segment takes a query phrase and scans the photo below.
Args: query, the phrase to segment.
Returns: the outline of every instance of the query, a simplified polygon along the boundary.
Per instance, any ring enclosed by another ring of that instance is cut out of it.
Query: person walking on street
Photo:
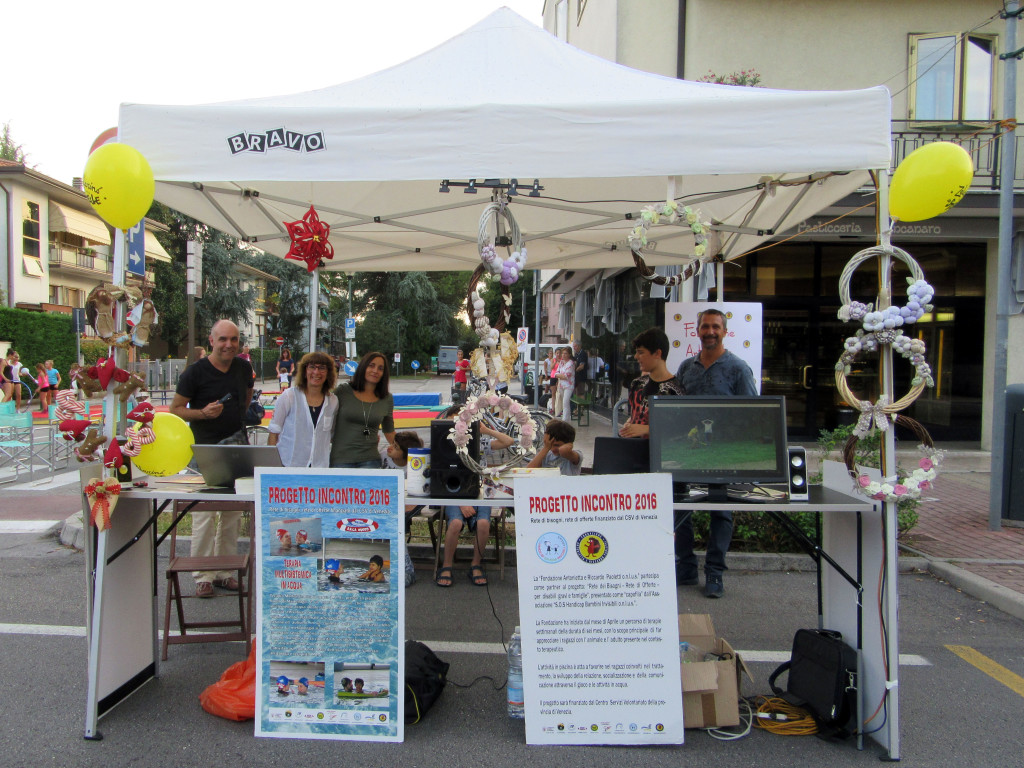
[[[727,332],[727,318],[721,310],[711,308],[699,314],[697,320],[701,349],[699,353],[683,361],[675,374],[687,396],[754,396],[758,395],[751,369],[742,359],[724,348],[724,342]],[[712,511],[705,561],[705,597],[720,598],[724,595],[723,573],[726,569],[725,560],[731,541],[733,529],[733,515],[731,511]],[[684,519],[677,520],[675,544],[676,549],[677,585],[698,585],[697,559],[693,550],[694,540],[691,516],[676,514]]]
[[[236,357],[239,350],[239,329],[231,320],[221,319],[214,324],[209,337],[211,352],[185,369],[179,379],[169,411],[189,423],[196,444],[247,444],[243,420],[253,395],[251,364]],[[241,511],[193,511],[192,557],[205,557],[236,553]],[[229,572],[195,572],[196,598],[214,597],[214,585],[230,591],[239,590],[239,581]]]
[[[275,367],[279,382],[282,390],[291,386],[292,377],[294,369],[294,361],[292,360],[290,350],[286,349],[281,349],[280,357]]]
[[[589,375],[589,357],[587,351],[582,348],[579,341],[574,341],[572,347],[573,347],[574,375],[574,389],[575,393],[578,397],[582,397],[586,395]]]

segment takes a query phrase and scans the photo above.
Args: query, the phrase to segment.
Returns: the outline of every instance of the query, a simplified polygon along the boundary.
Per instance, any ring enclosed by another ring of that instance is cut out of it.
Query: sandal
[[[440,587],[447,588],[451,587],[453,584],[452,567],[443,567],[438,570],[435,580],[436,585]]]
[[[471,565],[470,570],[468,575],[470,580],[474,586],[487,586],[487,578],[481,565]]]

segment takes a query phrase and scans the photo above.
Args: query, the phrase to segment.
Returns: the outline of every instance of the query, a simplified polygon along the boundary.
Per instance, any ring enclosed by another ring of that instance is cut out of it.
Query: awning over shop
[[[159,242],[156,237],[154,232],[147,229],[145,239],[145,252],[147,259],[153,259],[157,261],[168,263],[172,261],[171,257]]]
[[[99,217],[61,205],[51,201],[49,205],[49,232],[66,232],[80,236],[91,242],[110,245],[111,239],[107,227]]]

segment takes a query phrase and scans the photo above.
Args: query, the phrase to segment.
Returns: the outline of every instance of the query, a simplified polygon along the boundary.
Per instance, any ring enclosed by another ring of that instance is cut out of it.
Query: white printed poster
[[[257,667],[256,736],[383,741],[404,740],[404,480],[401,472],[333,469],[262,469],[256,471],[257,614],[256,619]]]
[[[682,744],[684,739],[673,542],[672,488],[669,474],[646,474],[520,479],[515,482],[515,511],[527,744],[613,745]]]
[[[725,313],[727,321],[727,336],[724,342],[725,348],[747,362],[753,372],[757,392],[761,391],[762,354],[763,350],[763,308],[760,303],[746,302],[670,302],[665,304],[665,331],[670,343],[670,351],[666,362],[670,372],[675,373],[682,362],[700,352],[701,344],[697,331],[698,326],[697,319],[699,313],[710,308],[719,309]]]

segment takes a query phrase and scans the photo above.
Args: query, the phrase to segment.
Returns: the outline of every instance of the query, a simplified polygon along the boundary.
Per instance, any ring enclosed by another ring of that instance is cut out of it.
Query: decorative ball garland
[[[497,200],[487,205],[482,213],[478,234],[478,245],[481,262],[470,278],[467,307],[481,346],[472,354],[472,363],[475,370],[479,361],[491,386],[498,380],[506,380],[518,354],[514,339],[505,330],[511,314],[511,287],[526,267],[527,253],[519,227],[507,206],[507,200]],[[496,476],[522,463],[527,452],[532,452],[536,429],[527,407],[490,389],[480,396],[470,398],[458,415],[449,435],[463,464],[480,476]],[[472,424],[481,420],[485,412],[496,407],[502,414],[511,416],[519,427],[519,442],[510,447],[511,459],[505,464],[489,467],[474,460],[468,453]],[[485,303],[476,287],[485,276],[498,280],[502,287],[502,301],[500,317],[493,327],[485,313]],[[505,220],[512,243],[510,255],[505,259],[499,258],[490,231],[493,219],[496,228],[500,217]]]
[[[635,265],[643,278],[660,285],[671,287],[679,284],[696,275],[703,265],[707,251],[707,239],[711,224],[703,216],[699,209],[679,205],[676,200],[669,200],[664,203],[645,206],[641,211],[639,219],[628,237]],[[660,223],[662,219],[667,219],[669,223],[676,224],[681,222],[688,225],[694,236],[695,245],[693,259],[679,274],[669,277],[658,275],[644,261],[642,250],[648,243],[647,233],[649,228]]]
[[[863,438],[873,427],[883,431],[889,426],[887,416],[906,409],[918,398],[925,388],[934,386],[931,368],[925,357],[926,347],[923,341],[906,336],[899,328],[916,323],[932,307],[930,303],[935,291],[925,280],[919,264],[906,252],[893,246],[875,246],[856,253],[846,265],[840,277],[840,296],[842,304],[837,316],[845,322],[858,320],[862,325],[855,335],[845,340],[844,350],[835,366],[836,387],[841,397],[861,412],[853,434]],[[915,368],[910,391],[900,399],[890,403],[884,395],[876,403],[860,400],[851,389],[846,378],[861,352],[877,352],[882,344],[889,344],[896,353],[911,362]],[[851,300],[850,285],[853,273],[865,260],[889,256],[907,265],[913,276],[907,279],[907,304],[901,307],[891,306],[875,312],[872,305]]]
[[[449,435],[463,464],[481,476],[493,476],[502,474],[509,469],[522,463],[527,452],[532,452],[535,433],[534,423],[527,407],[507,396],[490,391],[476,397],[470,398],[458,415]],[[511,416],[519,426],[519,441],[508,448],[513,457],[505,464],[494,466],[485,466],[471,457],[469,451],[473,424],[481,420],[485,412],[492,408],[497,408],[504,414]]]

